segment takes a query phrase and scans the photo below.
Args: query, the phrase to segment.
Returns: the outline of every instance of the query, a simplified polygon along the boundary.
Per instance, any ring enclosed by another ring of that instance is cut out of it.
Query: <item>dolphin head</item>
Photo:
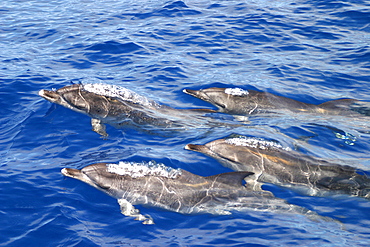
[[[249,92],[243,89],[239,88],[218,88],[212,87],[214,88],[210,88],[197,90],[184,89],[183,92],[208,102],[214,105],[219,108],[219,111],[229,113],[238,112],[241,106],[239,102],[243,101],[245,103],[249,96]]]
[[[84,182],[88,184],[109,194],[113,183],[112,182],[118,174],[114,174],[107,171],[107,163],[97,163],[85,167],[80,170],[71,168],[63,168],[60,172],[64,175]]]
[[[238,157],[235,152],[237,150],[231,150],[232,146],[225,141],[225,139],[220,139],[204,144],[205,145],[187,144],[185,147],[186,150],[189,150],[199,152],[216,159],[221,161],[225,161],[232,162],[232,163],[239,162]]]
[[[108,114],[113,114],[110,111],[110,106],[114,103],[119,101],[114,99],[107,96],[101,95],[85,90],[83,84],[74,84],[72,85],[63,87],[57,90],[50,91],[48,90],[40,90],[39,93],[40,96],[49,101],[60,105],[73,110],[77,112],[86,114],[94,118],[102,119],[108,116]]]
[[[74,85],[66,86],[57,90],[51,90],[53,91],[45,90],[44,89],[39,91],[39,95],[45,99],[53,103],[55,103],[65,107],[81,113],[86,113],[88,112],[90,107],[89,103],[81,93],[81,85],[79,84],[72,84]]]
[[[226,167],[236,171],[242,171],[247,170],[243,164],[243,160],[248,160],[249,152],[245,152],[242,148],[228,144],[225,139],[220,139],[204,144],[205,145],[187,144],[184,149],[202,153],[217,160]],[[253,169],[249,168],[248,171],[257,172]]]
[[[236,171],[243,171],[243,161],[247,153],[243,153],[244,150],[241,150],[240,147],[233,146],[227,143],[225,139],[217,139],[219,140],[212,141],[203,145],[189,144],[185,145],[185,149],[202,153],[217,160],[226,167]],[[255,170],[247,170],[253,172]]]
[[[182,170],[167,167],[162,164],[158,164],[154,162],[143,163],[127,162],[119,162],[118,164],[104,163],[98,163],[89,165],[81,169],[81,170],[69,168],[63,168],[60,172],[64,175],[84,182],[102,191],[115,198],[121,198],[125,192],[128,197],[128,191],[135,192],[143,189],[143,184],[148,178],[153,177],[168,179],[173,179],[181,176]],[[145,196],[145,190],[142,195]]]
[[[290,148],[285,148],[277,142],[251,137],[240,136],[236,137],[215,140],[203,145],[187,144],[184,149],[199,152],[216,159],[226,166],[234,170],[245,170],[247,166],[248,171],[258,172],[257,168],[261,162],[262,158],[270,159],[273,161],[279,160],[279,159],[275,157],[279,153],[288,151]],[[281,162],[285,160],[281,159]]]

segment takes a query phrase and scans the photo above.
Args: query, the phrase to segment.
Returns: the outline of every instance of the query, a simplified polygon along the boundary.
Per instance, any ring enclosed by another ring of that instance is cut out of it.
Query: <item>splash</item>
[[[141,162],[143,163],[128,162],[124,162],[122,161],[117,164],[107,164],[107,172],[114,173],[120,175],[127,175],[135,178],[147,176],[157,176],[169,178],[174,179],[181,175],[181,169],[176,169],[166,166],[161,163],[157,164],[157,163],[151,161],[147,163]]]
[[[89,92],[104,96],[116,98],[120,99],[124,101],[128,101],[139,104],[147,106],[151,106],[156,104],[155,103],[150,101],[145,97],[138,94],[126,88],[120,86],[101,83],[88,83],[86,84],[82,84],[83,89]]]
[[[249,94],[250,93],[246,90],[239,88],[226,88],[224,92],[227,94],[237,96],[244,96]]]
[[[261,138],[250,137],[240,136],[241,137],[234,138],[230,138],[225,140],[226,143],[237,146],[242,146],[260,149],[267,150],[284,150],[288,151],[291,149],[287,147],[284,148],[280,143],[273,141],[265,140]]]

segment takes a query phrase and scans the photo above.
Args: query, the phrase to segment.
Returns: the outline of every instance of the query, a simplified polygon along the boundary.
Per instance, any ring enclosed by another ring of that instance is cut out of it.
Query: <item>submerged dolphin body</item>
[[[80,170],[69,168],[62,169],[62,174],[82,181],[100,190],[117,199],[120,205],[122,214],[134,217],[138,220],[142,220],[144,224],[153,224],[153,220],[148,216],[143,216],[139,212],[133,205],[142,205],[151,206],[185,214],[200,213],[221,214],[230,214],[232,210],[253,210],[298,213],[317,219],[317,214],[304,208],[294,205],[289,204],[283,199],[275,198],[269,191],[251,191],[242,185],[242,180],[253,173],[247,172],[236,172],[224,173],[213,176],[204,177],[193,174],[184,170],[167,167],[162,164],[157,164],[152,162],[146,163],[142,163],[120,162],[119,164],[98,163],[87,166]]]
[[[298,113],[313,113],[327,115],[360,115],[359,112],[370,114],[370,110],[361,105],[365,103],[354,99],[342,99],[330,101],[317,105],[302,102],[265,92],[261,92],[253,90],[246,90],[239,88],[209,88],[205,89],[195,90],[184,89],[183,92],[208,102],[218,107],[219,111],[235,115],[242,115],[244,116],[256,114],[271,113],[278,113],[288,111]]]
[[[203,114],[209,112],[215,112],[212,110],[203,109],[185,110],[180,110],[161,105],[123,87],[100,83],[94,84],[75,84],[52,91],[46,90],[40,90],[39,95],[49,101],[73,110],[90,116],[93,130],[103,136],[107,136],[104,123],[107,123],[117,128],[129,125],[140,127],[146,126],[148,128],[153,127],[159,127],[165,129],[176,129],[196,126],[194,120],[200,120],[199,113]],[[185,121],[192,117],[194,122]]]
[[[256,181],[270,183],[295,189],[304,194],[321,196],[331,192],[335,192],[370,198],[370,179],[367,175],[353,167],[329,163],[329,162],[301,154],[283,147],[278,143],[261,139],[241,136],[238,137],[215,140],[204,145],[187,144],[185,149],[203,153],[218,160],[225,166],[237,171],[250,171],[256,175],[248,177],[248,184],[255,182],[254,186],[261,186]]]

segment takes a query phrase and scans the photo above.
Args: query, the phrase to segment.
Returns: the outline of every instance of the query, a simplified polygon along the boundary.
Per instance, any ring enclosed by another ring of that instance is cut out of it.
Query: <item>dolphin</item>
[[[187,144],[184,149],[200,152],[216,159],[223,165],[236,171],[249,171],[254,173],[254,176],[247,177],[247,182],[257,190],[261,184],[259,182],[271,183],[281,186],[289,187],[301,193],[312,196],[322,196],[334,192],[356,196],[370,198],[370,179],[365,172],[350,166],[336,164],[317,158],[301,154],[288,148],[284,148],[280,143],[258,138],[241,136],[215,140],[203,145]]]
[[[216,112],[209,109],[203,109],[181,110],[158,104],[158,103],[136,93],[126,88],[114,85],[99,83],[87,84],[74,84],[63,87],[57,90],[40,90],[39,95],[50,102],[58,104],[77,112],[85,114],[91,117],[91,123],[94,131],[103,136],[107,136],[105,122],[117,128],[121,128],[128,125],[149,129],[154,126],[163,129],[174,129],[192,127],[197,127],[206,121],[198,117],[199,114]],[[195,123],[196,119],[200,121]]]
[[[208,213],[212,214],[225,215],[230,214],[234,210],[253,210],[303,214],[312,219],[320,219],[316,213],[307,209],[294,205],[289,204],[283,199],[275,198],[271,192],[267,191],[255,191],[249,190],[241,184],[244,178],[251,175],[251,172],[231,172],[205,177],[193,174],[185,170],[172,168],[164,165],[153,162],[144,163],[124,162],[119,162],[118,164],[100,163],[89,165],[81,169],[64,168],[60,171],[63,175],[80,180],[100,190],[117,199],[121,209],[121,213],[127,216],[136,217],[136,220],[143,221],[143,224],[154,224],[153,219],[149,216],[142,215],[133,205],[140,205],[149,206],[185,214]]]
[[[370,109],[365,106],[365,102],[353,99],[341,99],[329,101],[318,105],[306,103],[280,96],[275,95],[267,92],[261,92],[253,90],[246,90],[239,88],[219,88],[214,87],[210,88],[197,90],[184,89],[183,92],[210,103],[217,107],[219,112],[228,113],[228,114],[245,116],[257,114],[270,113],[281,113],[285,111],[297,113],[312,113],[326,115],[359,115],[362,113],[370,116]]]

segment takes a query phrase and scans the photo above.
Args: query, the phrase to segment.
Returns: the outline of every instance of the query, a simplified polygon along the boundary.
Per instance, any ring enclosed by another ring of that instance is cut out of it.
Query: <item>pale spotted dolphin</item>
[[[117,199],[120,206],[122,214],[126,216],[136,217],[137,220],[141,220],[145,224],[152,224],[154,223],[151,217],[140,214],[139,210],[135,209],[134,205],[141,205],[150,206],[185,214],[207,213],[223,215],[229,214],[234,210],[248,210],[269,211],[279,213],[297,213],[302,214],[314,220],[318,220],[322,217],[311,211],[295,205],[288,204],[285,200],[274,197],[271,192],[265,191],[256,191],[248,190],[242,183],[243,179],[253,173],[249,172],[236,172],[224,173],[207,177],[202,177],[181,169],[176,169],[152,162],[146,163],[118,162],[120,164],[99,163],[90,165],[83,168],[81,170],[69,168],[62,169],[62,174],[82,181],[100,190]]]
[[[188,144],[184,149],[200,152],[216,159],[225,166],[237,171],[250,171],[256,175],[247,177],[247,183],[252,185],[256,188],[262,184],[252,182],[264,182],[289,187],[307,195],[316,196],[320,196],[328,194],[339,193],[349,194],[355,196],[370,198],[370,179],[364,172],[353,167],[331,163],[321,159],[301,154],[295,151],[282,147],[282,145],[276,142],[252,137],[240,136],[216,140],[203,145]]]
[[[114,85],[99,83],[87,84],[75,84],[61,88],[57,90],[40,90],[39,95],[50,102],[58,104],[80,113],[86,114],[92,118],[91,123],[94,131],[103,136],[107,136],[106,129],[104,124],[107,123],[117,128],[121,128],[127,126],[132,126],[143,129],[149,129],[154,126],[163,129],[172,129],[195,128],[207,126],[209,123],[207,119],[201,117],[202,114],[213,112],[213,110],[202,109],[184,110],[175,109],[158,103],[136,93],[126,88]]]
[[[311,113],[327,115],[352,115],[357,116],[361,113],[370,116],[370,109],[366,107],[366,103],[364,102],[353,99],[342,99],[330,101],[317,105],[302,102],[288,98],[276,95],[266,92],[261,92],[253,90],[246,90],[239,88],[218,88],[215,87],[211,88],[196,90],[184,89],[183,92],[210,103],[217,107],[220,112],[236,115],[241,115],[245,116],[257,114],[289,112],[300,113]]]

